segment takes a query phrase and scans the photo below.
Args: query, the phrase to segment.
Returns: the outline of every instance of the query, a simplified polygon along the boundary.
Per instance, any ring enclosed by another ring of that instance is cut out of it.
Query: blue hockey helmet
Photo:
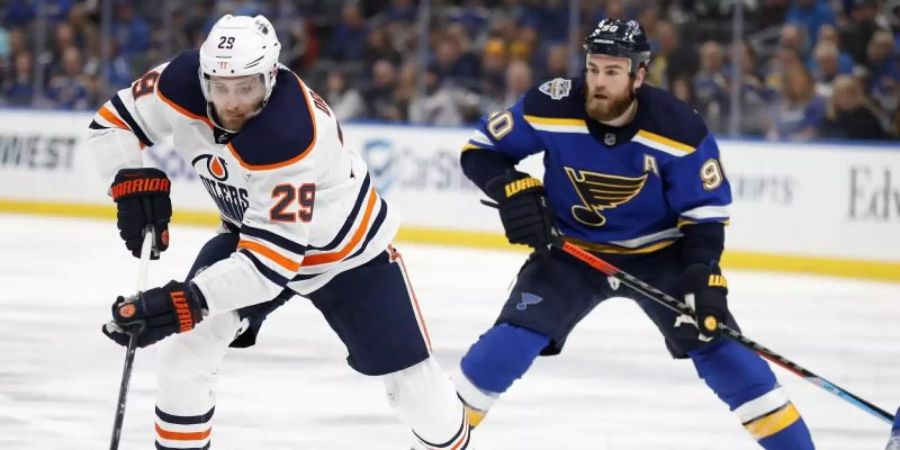
[[[588,55],[599,54],[629,58],[631,62],[630,75],[635,75],[639,67],[647,67],[650,57],[650,48],[647,37],[639,23],[633,19],[628,21],[606,18],[601,20],[590,34],[585,38],[583,47]]]

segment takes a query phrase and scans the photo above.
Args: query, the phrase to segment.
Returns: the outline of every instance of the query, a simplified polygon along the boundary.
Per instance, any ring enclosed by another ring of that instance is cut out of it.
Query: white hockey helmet
[[[266,17],[259,15],[254,17],[244,16],[233,16],[227,13],[215,23],[199,51],[199,74],[203,94],[207,102],[211,102],[209,83],[211,76],[232,77],[260,74],[265,88],[265,94],[262,105],[268,101],[275,84],[281,47],[271,23]]]

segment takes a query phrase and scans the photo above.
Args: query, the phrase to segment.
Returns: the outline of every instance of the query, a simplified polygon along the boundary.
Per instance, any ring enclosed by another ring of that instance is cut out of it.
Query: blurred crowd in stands
[[[570,0],[431,0],[427,33],[420,33],[420,2],[416,0],[323,1],[319,0],[196,1],[162,0],[0,0],[0,106],[90,111],[152,67],[184,50],[198,47],[217,18],[224,14],[266,14],[276,27],[283,46],[282,60],[325,98],[341,119],[399,122],[445,126],[463,125],[510,105],[531,86],[545,79],[578,75],[583,64],[580,41],[602,17],[640,20],[652,42],[653,56],[649,69],[649,84],[665,88],[695,107],[717,134],[726,135],[735,103],[730,89],[737,83],[738,135],[784,140],[837,139],[899,139],[900,123],[900,0],[749,0],[745,5],[738,73],[732,69],[732,1],[709,0],[582,0],[574,18],[578,29],[570,29]]]

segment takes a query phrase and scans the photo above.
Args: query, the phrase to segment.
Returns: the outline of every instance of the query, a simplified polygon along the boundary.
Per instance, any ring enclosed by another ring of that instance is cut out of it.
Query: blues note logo
[[[566,172],[583,204],[572,206],[571,213],[576,220],[583,224],[594,227],[600,227],[604,225],[607,219],[600,212],[606,209],[611,209],[628,202],[638,195],[646,183],[648,175],[645,174],[639,177],[629,177],[599,173],[565,167]]]
[[[525,311],[528,306],[537,304],[541,302],[543,298],[534,294],[523,292],[521,296],[521,301],[516,305],[516,309],[521,311]]]

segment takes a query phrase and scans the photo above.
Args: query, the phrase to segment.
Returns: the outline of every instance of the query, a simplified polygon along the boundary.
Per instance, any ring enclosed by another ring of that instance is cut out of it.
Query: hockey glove
[[[695,312],[695,318],[696,324],[702,336],[709,338],[716,336],[720,331],[718,327],[726,318],[728,314],[727,297],[727,282],[717,263],[713,262],[712,265],[697,263],[691,264],[681,275],[678,282],[681,292],[685,297],[687,303]]]
[[[555,216],[547,201],[545,190],[540,181],[524,173],[510,170],[505,174],[489,181],[486,186],[486,193],[498,203],[498,208],[507,239],[510,243],[527,245],[539,250],[546,249],[550,244],[559,242],[559,234],[554,225]]]
[[[128,250],[136,257],[140,255],[145,226],[154,226],[154,241],[151,253],[151,259],[158,259],[161,252],[168,248],[168,226],[172,213],[170,194],[170,181],[164,172],[154,168],[139,168],[137,169],[122,169],[117,173],[111,188],[113,198],[117,205],[117,226]]]
[[[108,337],[122,346],[127,346],[130,334],[137,333],[137,345],[142,348],[155,343],[172,334],[190,331],[198,323],[203,319],[203,311],[206,307],[202,294],[181,282],[171,281],[164,286],[147,290],[136,298],[119,296],[112,306],[112,321],[102,326],[102,332]]]

